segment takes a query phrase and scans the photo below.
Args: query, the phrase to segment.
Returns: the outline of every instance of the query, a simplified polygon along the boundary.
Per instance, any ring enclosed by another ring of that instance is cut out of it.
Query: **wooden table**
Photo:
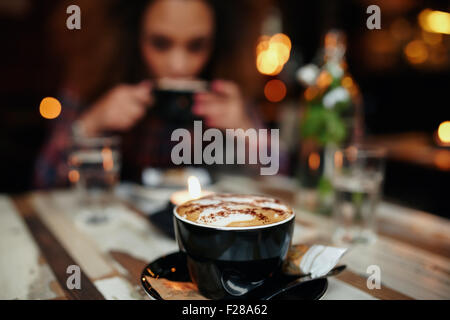
[[[84,213],[77,208],[77,197],[72,190],[60,190],[49,192],[36,192],[20,196],[0,195],[0,299],[150,299],[140,286],[140,274],[147,263],[155,258],[178,250],[176,242],[165,236],[140,212],[129,205],[119,202],[108,210],[108,223],[96,225],[85,224]],[[342,261],[349,268],[336,278],[330,279],[328,289],[323,299],[450,299],[450,221],[425,213],[383,202],[379,207],[378,218],[380,228],[378,240],[373,245],[360,245],[351,248]],[[302,210],[296,203],[297,188],[292,181],[281,178],[272,178],[253,180],[240,177],[225,176],[213,189],[230,192],[261,193],[278,196],[293,206],[296,211],[296,223],[293,243],[328,243],[333,228],[332,221],[328,218]],[[81,290],[69,290],[66,284],[68,277],[67,269],[68,265],[78,265],[81,270]],[[367,289],[367,268],[372,265],[378,266],[381,271],[381,289]],[[162,201],[171,193],[167,190],[144,190],[151,196]]]

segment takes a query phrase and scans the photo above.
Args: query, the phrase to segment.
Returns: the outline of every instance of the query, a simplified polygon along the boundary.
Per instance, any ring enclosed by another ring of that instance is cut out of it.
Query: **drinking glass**
[[[336,150],[334,158],[335,166],[333,174],[332,182],[334,193],[333,218],[335,223],[335,231],[333,235],[333,242],[339,244],[366,243],[370,243],[376,240],[376,230],[375,219],[376,209],[381,196],[381,188],[384,177],[385,155],[386,153],[384,149],[379,147],[358,145],[349,147],[344,149]]]
[[[79,194],[80,205],[82,209],[86,209],[88,213],[87,223],[99,223],[107,220],[106,209],[113,201],[113,194],[114,188],[119,180],[119,176],[121,164],[120,147],[120,138],[113,136],[104,136],[102,137],[74,137],[70,154],[69,155],[69,179],[75,186]]]

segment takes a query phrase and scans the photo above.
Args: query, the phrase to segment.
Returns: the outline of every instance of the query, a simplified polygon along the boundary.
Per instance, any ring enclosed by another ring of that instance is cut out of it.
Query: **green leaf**
[[[333,190],[332,184],[330,180],[326,177],[325,176],[321,176],[319,182],[318,189],[320,194],[323,195],[329,195]]]
[[[341,118],[336,110],[331,110],[325,109],[323,106],[315,105],[313,106],[309,106],[306,111],[302,120],[300,129],[301,135],[305,138],[313,138],[322,146],[332,142],[338,144],[345,140],[347,135],[345,123]]]
[[[364,199],[364,193],[360,192],[355,192],[353,193],[352,194],[352,200],[353,204],[357,207],[360,207]]]

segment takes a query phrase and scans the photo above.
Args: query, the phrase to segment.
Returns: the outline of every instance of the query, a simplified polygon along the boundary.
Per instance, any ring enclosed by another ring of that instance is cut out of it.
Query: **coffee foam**
[[[289,219],[293,214],[292,209],[275,199],[266,197],[246,195],[222,194],[216,194],[189,201],[177,207],[176,212],[182,218],[198,224],[214,227],[253,227],[274,224]]]

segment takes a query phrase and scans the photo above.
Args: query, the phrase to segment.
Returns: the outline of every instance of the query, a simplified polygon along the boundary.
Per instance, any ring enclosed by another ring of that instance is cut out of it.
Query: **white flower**
[[[344,102],[349,100],[350,96],[349,92],[345,88],[341,87],[338,87],[334,89],[325,94],[323,98],[323,104],[326,109],[332,109],[336,104],[340,102]]]
[[[312,64],[308,64],[298,69],[296,73],[296,77],[299,82],[307,86],[313,85],[315,82],[318,75],[320,71],[318,67],[316,65]]]
[[[337,63],[331,61],[326,64],[326,68],[328,71],[333,77],[334,78],[340,78],[344,75],[344,71],[340,65]]]

